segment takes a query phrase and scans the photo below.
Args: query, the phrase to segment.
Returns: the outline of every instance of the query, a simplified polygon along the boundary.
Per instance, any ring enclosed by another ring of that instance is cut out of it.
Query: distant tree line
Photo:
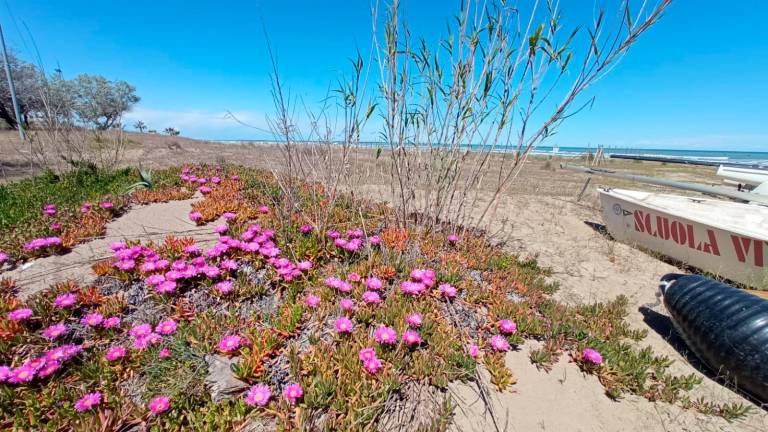
[[[58,70],[48,76],[37,66],[21,59],[9,52],[9,64],[14,81],[22,125],[28,128],[39,123],[48,123],[51,116],[57,117],[58,122],[64,122],[83,127],[104,130],[123,126],[121,122],[122,115],[133,107],[140,99],[134,86],[122,80],[111,81],[100,75],[81,74],[72,79],[65,79],[62,72]],[[11,96],[7,81],[4,76],[0,80],[0,119],[11,128],[17,128],[17,120],[13,110]]]

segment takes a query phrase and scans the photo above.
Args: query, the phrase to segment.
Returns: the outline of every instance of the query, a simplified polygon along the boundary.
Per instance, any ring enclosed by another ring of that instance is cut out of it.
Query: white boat
[[[768,289],[768,206],[712,199],[617,189],[599,189],[606,226],[611,235],[617,240],[657,252],[710,273],[760,289]]]
[[[751,187],[757,187],[764,183],[768,183],[768,170],[723,165],[718,168],[716,175],[724,178],[727,183],[747,185]]]

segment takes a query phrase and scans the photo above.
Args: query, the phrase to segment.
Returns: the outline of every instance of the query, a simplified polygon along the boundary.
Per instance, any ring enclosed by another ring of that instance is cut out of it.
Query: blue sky
[[[213,139],[265,138],[265,133],[239,125],[224,115],[229,110],[245,122],[262,127],[271,108],[269,77],[270,67],[261,23],[265,26],[281,67],[281,75],[293,93],[309,104],[319,103],[357,48],[366,53],[370,43],[370,0],[229,1],[136,1],[132,2],[1,0],[0,17],[9,45],[26,59],[33,60],[34,49],[23,23],[29,28],[47,69],[53,70],[58,64],[69,78],[81,73],[101,74],[111,79],[123,79],[135,85],[142,101],[127,117],[144,121],[157,130],[174,125],[186,136]],[[763,17],[768,14],[768,2],[749,0],[730,2],[706,0],[676,0],[658,25],[645,34],[613,72],[588,91],[597,98],[593,107],[568,121],[548,144],[575,145],[600,144],[639,148],[695,148],[741,150],[768,150],[768,73],[768,37],[763,29]],[[412,32],[434,40],[445,27],[445,20],[457,9],[458,1],[403,0]],[[594,2],[586,0],[561,1],[563,13],[573,23],[590,21]],[[597,3],[615,9],[618,0],[604,0]],[[373,138],[376,124],[366,132]]]

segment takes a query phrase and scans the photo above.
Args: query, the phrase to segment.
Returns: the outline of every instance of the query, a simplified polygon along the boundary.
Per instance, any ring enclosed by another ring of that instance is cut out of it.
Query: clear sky
[[[370,0],[282,0],[226,1],[166,0],[121,2],[42,0],[0,0],[0,17],[9,45],[23,58],[35,60],[30,32],[47,69],[61,68],[67,78],[86,72],[131,82],[142,99],[127,120],[141,119],[156,130],[174,125],[186,136],[213,139],[242,139],[265,138],[265,134],[225,118],[226,111],[232,111],[245,122],[264,126],[265,114],[271,111],[268,56],[261,23],[265,26],[281,67],[281,75],[295,96],[300,95],[308,103],[319,102],[357,48],[366,53],[370,43]],[[690,148],[768,151],[768,34],[764,25],[768,2],[761,0],[718,1],[710,0],[675,0],[661,22],[645,34],[613,73],[588,91],[597,98],[593,108],[569,120],[549,143],[564,146],[603,145],[654,148]],[[458,0],[403,0],[413,33],[435,39],[459,4]],[[563,13],[574,21],[589,21],[593,10],[592,0],[561,0]],[[603,0],[599,2],[614,10],[618,0]],[[369,138],[378,131],[368,130]]]

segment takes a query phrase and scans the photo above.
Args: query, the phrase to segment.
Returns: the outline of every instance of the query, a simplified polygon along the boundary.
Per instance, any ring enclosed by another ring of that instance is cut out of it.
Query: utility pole
[[[11,70],[8,58],[7,51],[1,25],[0,26],[0,43],[2,46],[2,52],[5,65],[5,70],[8,82],[9,88],[18,128],[19,134],[21,141],[25,141],[25,134],[23,128],[18,102],[16,97],[15,88],[11,72]]]

